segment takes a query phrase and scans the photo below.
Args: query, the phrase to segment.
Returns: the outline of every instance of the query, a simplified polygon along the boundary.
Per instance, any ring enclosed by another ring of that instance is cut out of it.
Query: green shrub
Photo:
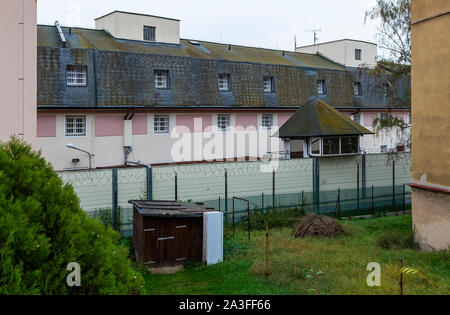
[[[0,294],[140,294],[143,289],[143,280],[141,275],[133,269],[127,257],[128,249],[118,245],[119,235],[109,228],[105,228],[100,221],[89,218],[80,207],[78,199],[71,185],[64,185],[52,168],[41,156],[39,152],[33,152],[30,146],[13,137],[8,143],[0,143]],[[65,270],[70,262],[77,262],[81,267],[81,287],[69,287],[66,283],[66,278],[71,271]]]

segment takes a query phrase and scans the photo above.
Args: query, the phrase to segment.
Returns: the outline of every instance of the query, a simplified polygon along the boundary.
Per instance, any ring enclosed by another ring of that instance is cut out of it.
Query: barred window
[[[326,81],[324,80],[318,80],[317,83],[317,87],[318,95],[325,95],[327,94],[326,87]]]
[[[85,66],[78,66],[68,65],[67,68],[67,85],[70,86],[86,86],[87,84],[87,67]]]
[[[86,136],[86,116],[66,116],[65,123],[65,136]]]
[[[273,125],[273,115],[271,114],[263,114],[262,117],[262,124],[263,128],[267,130],[271,130]]]
[[[154,118],[154,133],[160,134],[165,133],[169,133],[169,116],[167,115],[155,115]]]
[[[230,122],[230,115],[218,115],[218,119],[217,124],[219,130],[222,131],[228,131],[230,127],[231,123]]]
[[[219,86],[219,90],[222,91],[229,91],[230,89],[230,85],[229,83],[230,79],[230,75],[228,74],[219,74],[218,84]]]
[[[155,88],[163,89],[167,89],[169,85],[168,86],[168,82],[169,72],[166,70],[155,70],[154,72],[155,84]]]
[[[266,93],[270,93],[274,92],[274,78],[272,77],[264,77],[263,80],[264,92]]]
[[[155,41],[155,38],[156,28],[152,26],[144,26],[144,40],[147,41]]]

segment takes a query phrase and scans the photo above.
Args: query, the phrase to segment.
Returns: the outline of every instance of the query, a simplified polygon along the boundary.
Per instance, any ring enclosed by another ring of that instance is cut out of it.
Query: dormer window
[[[224,92],[229,91],[230,91],[230,75],[228,74],[219,74],[218,81],[219,90]]]
[[[160,89],[167,89],[169,86],[169,72],[166,70],[155,70],[154,72],[155,88]]]
[[[272,77],[265,77],[263,78],[263,82],[264,92],[267,93],[273,93],[275,91],[274,86],[274,78]]]
[[[360,96],[362,95],[362,91],[361,84],[360,82],[354,82],[354,95],[356,96]]]
[[[68,65],[67,68],[67,85],[69,86],[73,86],[78,87],[87,86],[87,68],[86,66],[82,66]]]
[[[152,26],[144,26],[144,33],[143,38],[144,36],[144,41],[155,41],[155,38],[156,28]]]
[[[324,80],[318,80],[317,83],[317,87],[318,95],[325,95],[327,94],[326,87],[326,81]]]

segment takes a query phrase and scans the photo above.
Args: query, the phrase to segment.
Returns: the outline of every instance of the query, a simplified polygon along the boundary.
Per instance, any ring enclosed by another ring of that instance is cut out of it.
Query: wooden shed
[[[206,212],[216,211],[214,208],[207,207],[202,203],[192,203],[169,201],[151,201],[133,200],[128,202],[133,204],[133,241],[137,261],[151,268],[181,265],[188,261],[197,262],[201,262],[203,258],[203,214]]]

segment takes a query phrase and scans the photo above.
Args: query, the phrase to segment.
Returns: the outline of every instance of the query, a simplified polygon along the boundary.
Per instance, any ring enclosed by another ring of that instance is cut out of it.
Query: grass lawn
[[[239,230],[234,238],[227,230],[224,243],[225,261],[221,264],[210,266],[188,264],[183,271],[170,275],[152,275],[147,270],[142,271],[146,282],[146,289],[149,294],[257,294],[315,294],[309,290],[315,287],[314,280],[307,277],[307,271],[311,270],[324,272],[318,278],[318,290],[324,294],[399,294],[397,258],[402,258],[404,266],[418,269],[429,281],[424,280],[416,276],[406,275],[404,279],[405,294],[450,294],[450,252],[421,252],[411,248],[407,241],[411,234],[411,216],[399,216],[362,220],[353,220],[341,221],[347,235],[332,239],[295,239],[292,228],[274,229],[270,231],[270,259],[271,275],[267,280],[264,275],[265,266],[264,231],[253,231],[251,241],[247,241],[247,231]],[[369,273],[366,268],[370,262],[378,262],[381,266],[381,287],[367,287],[366,280]],[[383,249],[383,245],[391,249]]]

